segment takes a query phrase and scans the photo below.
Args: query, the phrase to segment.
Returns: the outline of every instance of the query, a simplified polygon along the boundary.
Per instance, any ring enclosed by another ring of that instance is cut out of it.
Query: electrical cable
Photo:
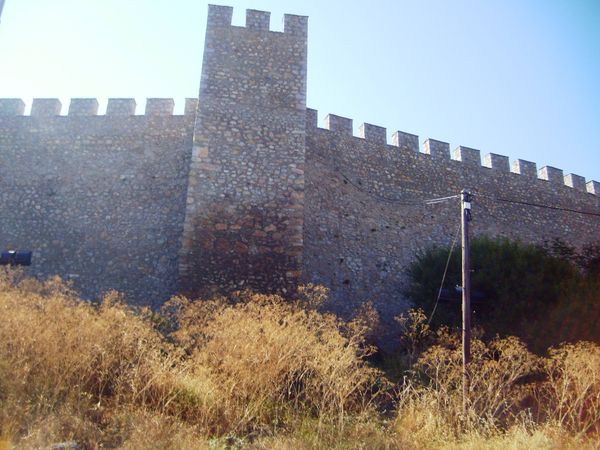
[[[536,207],[546,209],[568,212],[577,213],[579,214],[600,217],[600,213],[597,213],[589,211],[585,211],[562,207],[529,202],[522,201],[491,196],[483,194],[475,194],[475,195],[491,199],[498,202],[502,202],[522,205]]]
[[[430,205],[436,204],[451,199],[460,197],[457,195],[414,202],[406,202],[400,199],[396,199],[387,197],[368,191],[357,185],[347,176],[337,168],[335,170],[340,173],[345,181],[360,191],[384,201],[405,206],[422,206],[423,204]],[[522,205],[547,209],[600,217],[600,213],[585,211],[562,207],[529,202],[490,196],[485,194],[477,193],[473,195],[491,199],[495,201]],[[332,162],[321,156],[317,154],[317,159],[319,159],[323,162]]]
[[[458,239],[458,237],[460,230],[460,223],[459,223],[450,249],[448,255],[443,275],[438,292],[438,293],[434,307],[427,323],[427,325],[430,325],[436,311],[439,301],[449,266],[450,260]]]
[[[400,199],[396,199],[383,196],[379,194],[368,191],[354,183],[350,178],[340,171],[339,172],[344,180],[358,190],[371,196],[383,201],[400,205],[405,206],[422,206],[424,202],[407,202]]]
[[[444,201],[461,197],[458,195],[414,201],[406,201],[402,199],[387,197],[370,191],[352,181],[352,179],[343,172],[335,165],[333,160],[317,154],[313,155],[323,163],[334,164],[333,171],[339,173],[346,183],[351,185],[356,189],[370,196],[382,201],[403,206],[416,206],[431,205],[444,202]],[[426,192],[419,191],[423,194]]]
[[[451,196],[450,196],[425,200],[424,203],[429,205],[434,204],[440,203],[451,199],[459,198],[461,196],[459,195],[453,195]]]

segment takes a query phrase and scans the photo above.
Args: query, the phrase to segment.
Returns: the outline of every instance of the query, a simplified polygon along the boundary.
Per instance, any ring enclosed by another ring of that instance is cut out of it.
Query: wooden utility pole
[[[461,218],[462,240],[461,246],[462,254],[462,320],[463,370],[463,413],[466,415],[468,407],[469,387],[469,364],[471,359],[470,350],[471,318],[470,291],[470,264],[469,233],[469,222],[471,219],[471,193],[464,188],[461,192]]]

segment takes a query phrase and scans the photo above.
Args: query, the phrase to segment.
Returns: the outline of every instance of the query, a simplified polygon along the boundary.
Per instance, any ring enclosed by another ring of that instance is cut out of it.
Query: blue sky
[[[482,150],[537,162],[539,167],[550,165],[600,181],[600,0],[431,0],[350,2],[346,1],[230,1],[223,3],[234,7],[234,25],[243,25],[246,7],[272,11],[271,29],[280,31],[283,13],[309,15],[308,106],[319,110],[320,121],[328,112],[353,118],[356,129],[363,121],[387,127],[389,136],[396,129],[420,135],[421,142],[429,137]],[[208,2],[192,0],[6,0],[0,27],[0,97],[60,97],[65,110],[70,97],[97,97],[104,104],[107,97],[135,97],[142,106],[145,97],[174,97],[177,111],[182,111],[184,98],[197,96]]]

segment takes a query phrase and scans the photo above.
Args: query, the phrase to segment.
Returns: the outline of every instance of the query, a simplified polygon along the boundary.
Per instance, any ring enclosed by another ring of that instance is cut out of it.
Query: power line
[[[392,203],[404,206],[422,206],[424,202],[418,202],[416,201],[412,202],[408,202],[404,200],[387,197],[367,190],[360,186],[356,184],[347,176],[342,172],[338,170],[345,182],[346,182],[358,190],[366,194],[385,202]]]
[[[385,202],[392,203],[402,206],[415,206],[432,205],[460,197],[459,195],[414,201],[410,202],[402,199],[388,197],[368,190],[352,181],[352,179],[345,174],[336,166],[333,171],[338,172],[346,182],[361,192]],[[476,195],[496,201],[553,210],[575,213],[592,216],[600,217],[600,213],[578,210],[574,209],[523,201],[497,197],[477,193]],[[320,155],[315,155],[320,161],[327,163],[333,163],[335,162]]]
[[[449,251],[443,275],[438,292],[437,298],[432,311],[429,319],[427,325],[430,325],[436,311],[438,305],[445,280],[449,266],[450,260],[457,242],[460,229],[460,221],[457,227],[453,241]]]
[[[424,201],[424,203],[429,204],[434,204],[441,203],[448,200],[453,199],[459,198],[459,195],[452,195],[454,196],[450,196],[438,198],[427,200]]]
[[[579,214],[600,217],[600,213],[597,213],[589,211],[585,211],[562,207],[522,201],[518,200],[495,197],[490,196],[483,194],[475,194],[478,196],[488,198],[494,201],[516,204],[541,208],[546,209],[568,212],[577,213]]]
[[[444,202],[448,200],[458,198],[458,195],[430,199],[420,200],[422,201],[407,202],[401,199],[397,199],[383,196],[379,194],[369,191],[354,183],[350,178],[340,171],[339,172],[345,181],[350,184],[354,187],[362,192],[379,199],[384,201],[401,205],[406,206],[421,206],[424,204],[431,205]]]
[[[396,204],[402,206],[416,206],[431,205],[443,202],[450,199],[459,198],[459,195],[421,200],[411,201],[407,201],[403,199],[389,197],[367,190],[361,185],[357,184],[348,176],[343,172],[332,158],[327,158],[318,154],[314,154],[315,159],[319,160],[324,163],[333,165],[332,170],[335,172],[339,173],[346,183],[349,184],[361,192],[362,192],[381,201]],[[430,193],[423,191],[416,191],[421,193],[430,195]]]

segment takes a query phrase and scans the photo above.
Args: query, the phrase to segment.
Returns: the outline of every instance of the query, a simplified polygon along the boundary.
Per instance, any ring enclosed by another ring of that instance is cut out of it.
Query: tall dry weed
[[[600,407],[600,347],[590,343],[569,344],[551,350],[547,359],[532,355],[517,338],[474,340],[469,415],[461,416],[461,374],[460,338],[446,329],[430,330],[423,313],[408,313],[402,345],[413,363],[398,386],[394,413],[389,410],[391,402],[377,402],[387,392],[388,382],[365,359],[374,350],[369,344],[369,335],[377,323],[377,314],[368,304],[350,323],[319,310],[328,292],[317,286],[307,286],[291,304],[280,297],[247,293],[204,301],[175,298],[166,307],[163,315],[128,308],[117,293],[108,294],[99,305],[81,301],[68,286],[56,279],[40,282],[22,277],[18,272],[0,271],[0,448],[43,448],[57,442],[76,441],[81,448],[162,448],[169,449],[238,447],[271,448],[491,448],[516,442],[519,447],[591,447],[599,435],[598,422]]]
[[[191,361],[202,367],[207,367],[223,391],[226,404],[228,426],[236,430],[256,428],[282,420],[292,410],[342,422],[346,413],[360,411],[366,407],[380,377],[379,372],[367,366],[363,359],[371,350],[364,343],[364,326],[346,326],[333,315],[320,313],[312,308],[307,309],[297,303],[289,303],[277,296],[243,293],[231,301],[223,299],[207,302],[193,302],[179,298],[166,307],[175,313],[180,327],[172,335],[191,355]]]
[[[116,293],[109,293],[99,305],[78,301],[72,292],[56,280],[36,285],[29,279],[26,286],[19,284],[10,287],[0,279],[0,307],[3,312],[3,320],[0,329],[0,348],[4,366],[8,365],[12,373],[17,376],[19,389],[31,397],[43,395],[49,405],[70,396],[81,397],[89,396],[91,400],[101,407],[105,401],[125,401],[143,404],[152,404],[163,395],[161,382],[168,380],[173,366],[180,358],[176,349],[157,334],[143,316],[133,314],[121,301]]]
[[[428,435],[433,443],[442,435],[441,442],[458,441],[469,438],[470,442],[483,441],[492,436],[499,436],[507,430],[530,430],[526,432],[518,431],[518,437],[539,436],[536,430],[542,425],[547,430],[562,430],[571,436],[582,435],[591,438],[599,436],[600,416],[600,346],[589,342],[563,345],[549,351],[549,357],[540,357],[530,352],[522,341],[515,337],[495,338],[488,342],[477,339],[471,341],[472,358],[469,368],[469,383],[468,412],[465,417],[462,412],[462,353],[460,335],[442,327],[435,333],[425,326],[425,316],[416,312],[409,312],[405,320],[404,347],[409,356],[420,355],[400,388],[397,424],[399,428],[412,430],[413,435],[425,439]],[[424,346],[422,342],[430,342],[429,346]],[[556,442],[554,438],[547,442]]]
[[[550,356],[545,362],[545,371],[549,380],[544,384],[539,401],[548,405],[545,409],[551,419],[561,427],[577,433],[595,433],[600,439],[600,346],[590,342],[582,342],[574,344],[565,344],[557,348],[549,349]]]
[[[510,424],[523,408],[522,407],[533,394],[533,384],[528,381],[538,376],[542,366],[539,358],[532,354],[517,337],[495,338],[487,344],[477,339],[471,342],[472,361],[469,365],[469,387],[468,402],[471,418],[475,418],[503,426]],[[462,410],[462,352],[460,347],[452,345],[448,347],[439,344],[433,346],[423,353],[415,365],[416,370],[427,378],[429,387],[436,395],[436,409],[444,413],[455,424],[463,423]]]
[[[168,410],[180,391],[183,367],[180,363],[183,353],[156,333],[147,315],[132,312],[115,293],[108,294],[99,305],[80,301],[72,290],[58,279],[41,282],[23,278],[13,271],[3,271],[0,276],[0,369],[2,376],[0,383],[2,433],[20,436],[39,436],[35,439],[71,438],[74,434],[84,435],[92,441],[102,434],[93,429],[107,419],[115,408],[125,405],[136,405],[141,408],[147,407],[159,411]],[[27,442],[21,441],[21,446],[28,446]],[[78,420],[82,426],[74,426]]]

